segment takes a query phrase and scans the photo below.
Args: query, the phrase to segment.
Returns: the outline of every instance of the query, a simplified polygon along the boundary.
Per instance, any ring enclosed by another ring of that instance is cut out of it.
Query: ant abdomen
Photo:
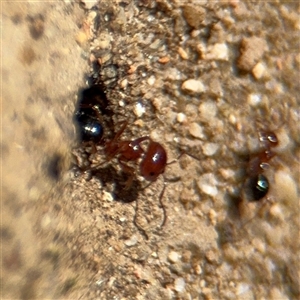
[[[251,201],[259,201],[267,195],[269,188],[269,182],[266,176],[262,174],[257,174],[248,178],[245,185],[246,190],[246,194],[248,197],[250,202]]]
[[[150,140],[148,148],[140,164],[140,174],[148,181],[152,182],[156,180],[160,174],[164,173],[166,165],[167,165],[167,154],[163,146],[160,144],[151,140]]]
[[[85,113],[81,113],[76,115],[76,120],[79,126],[78,127],[78,131],[80,140],[84,142],[89,142],[98,143],[102,140],[104,131],[103,129],[103,125],[96,119]]]

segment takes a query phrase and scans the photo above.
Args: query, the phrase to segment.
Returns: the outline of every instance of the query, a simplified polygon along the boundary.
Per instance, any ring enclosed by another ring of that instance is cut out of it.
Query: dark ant
[[[270,131],[259,131],[259,139],[262,145],[262,150],[251,157],[248,164],[247,173],[249,177],[246,180],[244,184],[244,194],[246,199],[250,202],[258,202],[263,200],[267,196],[269,189],[270,184],[268,178],[263,174],[269,167],[269,163],[272,158],[277,154],[271,150],[279,144],[278,139],[275,133]],[[239,209],[243,211],[243,206],[246,203],[240,199],[238,202]],[[265,204],[271,202],[267,198],[262,204],[259,210],[261,210]],[[255,215],[245,222],[242,226],[242,228],[247,224],[255,217],[256,213]]]
[[[103,135],[104,131],[102,123],[96,118],[93,116],[95,112],[93,108],[81,108],[76,114],[76,120],[79,126],[79,137],[82,142],[92,142],[97,144],[101,142]]]
[[[99,144],[102,142],[104,134],[104,127],[107,128],[108,127],[112,128],[112,123],[111,119],[112,113],[108,108],[108,101],[106,95],[101,86],[97,85],[92,86],[92,87],[85,89],[81,92],[80,99],[74,118],[75,123],[76,123],[80,141],[86,144],[90,144],[95,148],[95,144]]]
[[[259,203],[260,205],[256,212],[241,223],[237,228],[245,230],[246,225],[250,223],[266,205],[272,203],[270,198],[266,197],[269,191],[270,183],[265,173],[269,167],[270,160],[277,154],[273,150],[279,143],[278,139],[275,133],[271,131],[263,130],[265,131],[259,131],[259,140],[261,144],[261,150],[247,157],[248,159],[246,173],[247,178],[244,182],[242,190],[243,190],[242,195],[235,197],[229,195],[230,207],[229,213],[232,218],[233,217],[243,218],[246,212],[249,212],[248,208],[249,202],[255,203]],[[221,225],[223,226],[218,226],[218,230],[220,233],[220,243],[232,242],[235,240],[232,237],[235,227],[231,221],[227,223]]]
[[[271,150],[278,145],[278,139],[274,132],[268,131],[261,131],[259,134],[259,139],[263,146],[263,150],[254,156],[250,159],[247,172],[250,178],[246,182],[246,190],[250,197],[250,201],[259,201],[267,195],[269,188],[269,182],[267,178],[263,173],[269,166],[269,162],[276,154]]]

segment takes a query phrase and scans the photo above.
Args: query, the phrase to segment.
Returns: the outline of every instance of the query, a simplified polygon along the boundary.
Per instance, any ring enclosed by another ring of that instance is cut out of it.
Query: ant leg
[[[146,140],[150,140],[152,139],[148,136],[143,136],[145,137],[138,138],[132,141],[131,144],[135,146],[135,145],[139,145],[141,143]]]
[[[163,197],[166,187],[166,183],[164,181],[164,185],[159,197],[159,202],[161,207],[163,211],[163,220],[160,226],[161,228],[165,226],[163,225],[165,225],[167,220],[167,216],[166,209],[162,201]]]
[[[163,213],[163,220],[160,226],[161,228],[165,225],[167,220],[167,216],[166,209],[162,201],[166,187],[166,183],[164,180],[164,185],[162,190],[159,196],[159,202],[161,209],[162,207]],[[153,184],[153,182],[150,182],[149,184],[145,186],[142,190],[144,190],[148,188],[149,186]]]
[[[116,134],[111,142],[114,143],[115,143],[115,141],[119,139],[119,138],[122,134],[126,128],[128,124],[128,122],[127,121],[123,121],[119,123],[121,124],[119,125],[122,125],[118,132]]]

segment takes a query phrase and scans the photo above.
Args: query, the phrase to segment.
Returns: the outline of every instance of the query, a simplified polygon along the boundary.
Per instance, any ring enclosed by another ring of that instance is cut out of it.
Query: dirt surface
[[[52,3],[1,3],[1,94],[2,124],[1,147],[2,169],[1,244],[2,262],[1,299],[297,299],[299,295],[299,231],[300,223],[299,200],[300,163],[299,104],[299,5],[295,3],[203,2],[147,1],[91,1],[79,4],[71,1]],[[123,174],[118,161],[114,159],[101,165],[96,172],[82,172],[82,166],[108,161],[101,145],[93,155],[76,141],[73,116],[80,89],[87,87],[87,77],[96,84],[102,84],[113,112],[112,127],[105,128],[105,135],[113,137],[125,119],[129,123],[121,139],[133,140],[147,135],[164,146],[170,163],[184,151],[193,156],[185,155],[175,163],[167,165],[165,173],[149,187],[138,171],[130,190],[123,189],[128,176]],[[274,131],[280,141],[265,173],[270,185],[268,195],[258,202],[249,202],[245,187],[249,160],[263,150],[258,136],[261,130]],[[160,205],[159,197],[165,183],[166,188]],[[165,211],[167,219],[165,225],[161,226]]]

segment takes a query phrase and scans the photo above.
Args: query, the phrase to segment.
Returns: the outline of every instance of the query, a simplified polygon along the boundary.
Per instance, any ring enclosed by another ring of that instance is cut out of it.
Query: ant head
[[[158,143],[151,140],[150,140],[148,148],[140,164],[140,170],[141,176],[143,176],[147,181],[151,181],[152,182],[156,180],[160,174],[164,173],[165,168],[167,164],[167,155],[165,150],[162,145]]]

